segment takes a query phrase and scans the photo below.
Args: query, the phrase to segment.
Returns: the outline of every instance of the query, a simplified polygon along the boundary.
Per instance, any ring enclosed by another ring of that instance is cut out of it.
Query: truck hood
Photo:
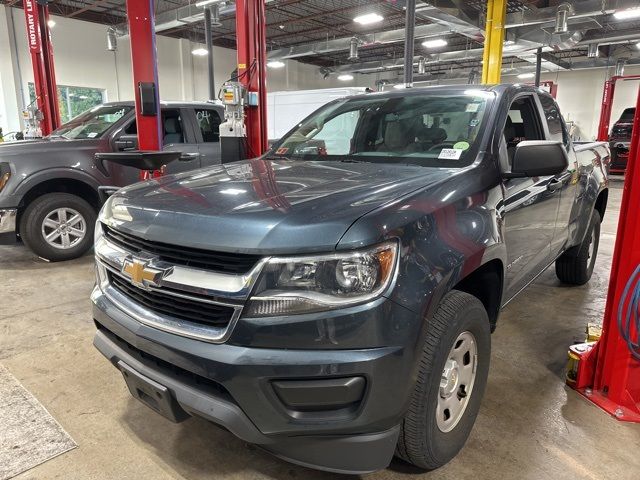
[[[185,174],[169,176],[126,187],[112,196],[102,212],[103,218],[125,232],[153,241],[221,251],[269,254],[295,253],[333,250],[348,228],[359,218],[371,211],[416,190],[444,180],[452,174],[450,169],[391,164],[349,163],[334,161],[300,161],[256,159],[228,164]]]
[[[67,140],[60,138],[44,138],[42,139],[18,141],[14,142],[0,143],[0,161],[5,160],[10,160],[14,161],[19,160],[19,157],[27,155],[36,155],[42,153],[49,155],[54,153],[84,149],[91,149],[98,150],[98,141],[94,139],[72,140]],[[43,161],[47,161],[47,157],[43,157]],[[33,156],[30,160],[37,157]]]

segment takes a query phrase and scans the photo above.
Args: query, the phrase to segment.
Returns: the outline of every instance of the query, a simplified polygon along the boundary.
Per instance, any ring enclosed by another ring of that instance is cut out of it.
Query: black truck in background
[[[609,149],[606,143],[573,145],[557,104],[546,92],[522,85],[459,86],[410,89],[356,96],[331,102],[300,123],[262,157],[146,181],[121,189],[109,198],[100,212],[95,241],[97,284],[91,296],[96,332],[93,345],[122,373],[132,395],[159,413],[177,422],[196,414],[222,426],[235,435],[296,463],[335,472],[360,473],[386,468],[394,454],[419,467],[432,470],[446,463],[463,447],[478,414],[489,371],[491,332],[497,327],[500,309],[552,264],[560,281],[580,286],[591,278],[598,249],[600,225],[607,206]]]
[[[623,110],[621,116],[614,124],[611,130],[609,138],[611,156],[610,173],[624,174],[626,170],[632,133],[635,111],[635,107],[631,107]]]
[[[51,261],[67,260],[81,256],[92,247],[94,225],[100,205],[98,190],[100,186],[121,187],[139,181],[140,170],[110,162],[96,160],[95,153],[135,150],[137,146],[137,132],[133,102],[114,102],[96,107],[78,116],[43,139],[0,144],[0,244],[12,244],[20,237],[31,250],[41,257]],[[164,151],[182,152],[182,159],[166,166],[167,173],[184,172],[220,163],[219,126],[223,117],[224,108],[220,105],[206,102],[162,102],[162,135]]]

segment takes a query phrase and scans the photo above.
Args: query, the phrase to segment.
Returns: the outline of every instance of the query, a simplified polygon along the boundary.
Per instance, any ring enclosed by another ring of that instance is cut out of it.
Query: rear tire
[[[66,193],[49,193],[38,198],[28,205],[21,218],[20,225],[20,235],[25,245],[37,255],[52,262],[68,260],[80,257],[90,249],[93,243],[94,228],[97,215],[93,207],[86,201],[78,196]]]
[[[582,285],[587,283],[591,278],[594,268],[599,246],[600,228],[601,221],[599,212],[594,209],[586,235],[581,244],[570,249],[565,252],[556,260],[555,267],[557,276],[563,283],[575,285]]]
[[[416,383],[412,394],[409,408],[402,422],[396,453],[402,459],[422,469],[433,470],[449,462],[463,448],[475,422],[487,382],[489,368],[491,335],[489,318],[483,305],[475,296],[454,290],[445,295],[432,319],[428,320],[427,335],[425,340]],[[474,370],[473,379],[465,378],[470,372]]]

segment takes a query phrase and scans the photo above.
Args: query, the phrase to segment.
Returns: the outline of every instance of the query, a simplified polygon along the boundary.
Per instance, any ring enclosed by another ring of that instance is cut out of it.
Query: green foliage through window
[[[67,122],[81,113],[105,102],[105,92],[103,89],[58,85],[57,88],[60,113],[62,124]],[[29,82],[28,86],[30,102],[35,102],[35,88],[33,82]]]

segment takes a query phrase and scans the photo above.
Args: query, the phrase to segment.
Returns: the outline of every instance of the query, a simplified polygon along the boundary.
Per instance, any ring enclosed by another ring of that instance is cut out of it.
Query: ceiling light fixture
[[[267,62],[267,66],[270,68],[279,69],[279,68],[283,68],[285,65],[285,63],[281,61],[275,60],[273,61],[271,61]]]
[[[640,7],[633,8],[617,11],[613,15],[613,17],[618,20],[623,20],[632,19],[640,17]]]
[[[56,22],[54,20],[50,19],[51,20],[48,20],[47,24],[49,28],[53,28],[56,24]]]
[[[350,81],[354,79],[353,75],[347,74],[343,74],[336,77],[341,81]]]
[[[516,76],[520,79],[527,79],[534,78],[535,76],[535,74],[530,72],[526,73],[522,73]]]
[[[196,8],[197,7],[203,7],[217,3],[219,3],[223,0],[201,0],[195,3]]]
[[[422,42],[422,46],[426,48],[437,48],[446,46],[448,43],[446,40],[442,39],[432,39],[434,40],[429,40]]]
[[[640,49],[640,43],[639,41],[636,45],[637,48]]]
[[[204,56],[208,55],[208,50],[204,48],[197,48],[193,50],[192,49],[192,54],[196,56]]]
[[[377,13],[369,13],[367,14],[361,15],[354,18],[353,21],[362,25],[367,25],[380,22],[385,18]]]
[[[404,84],[397,84],[393,85],[393,88],[396,89],[405,89],[406,87],[406,85]]]

